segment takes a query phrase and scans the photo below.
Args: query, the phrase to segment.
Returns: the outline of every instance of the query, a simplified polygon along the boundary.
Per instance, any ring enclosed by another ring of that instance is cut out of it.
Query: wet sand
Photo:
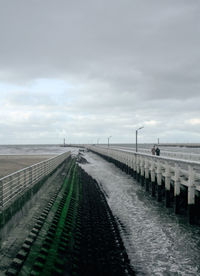
[[[14,172],[37,163],[55,156],[56,155],[0,155],[0,178],[1,178],[10,174]]]

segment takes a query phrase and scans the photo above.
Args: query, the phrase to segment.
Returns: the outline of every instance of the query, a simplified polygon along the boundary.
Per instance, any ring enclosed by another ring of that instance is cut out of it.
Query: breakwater
[[[166,208],[173,207],[176,214],[183,214],[187,216],[191,224],[195,223],[200,224],[200,216],[199,212],[200,204],[200,162],[195,162],[182,160],[155,156],[139,153],[133,153],[95,146],[88,146],[87,148],[93,152],[98,154],[122,169],[124,171],[133,176],[145,189],[148,192],[159,202],[164,201]]]
[[[64,176],[63,183],[57,191],[46,202],[44,209],[40,210],[40,214],[38,214],[34,224],[6,271],[6,275],[81,275],[85,276],[100,275],[117,275],[121,276],[130,275],[135,275],[130,263],[120,235],[117,223],[108,205],[105,197],[103,193],[100,189],[96,181],[80,168],[73,159],[65,164],[62,174]]]
[[[4,235],[5,236],[7,232],[12,226],[7,227],[7,223],[13,218],[18,211],[22,209],[25,204],[30,201],[33,196],[41,187],[46,179],[70,156],[70,152],[66,152],[56,156],[47,160],[40,162],[29,167],[23,169],[4,177],[0,179],[0,242]]]

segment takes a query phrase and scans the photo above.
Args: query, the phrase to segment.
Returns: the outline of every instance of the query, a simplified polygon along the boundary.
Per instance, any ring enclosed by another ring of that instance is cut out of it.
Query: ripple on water
[[[106,162],[100,158],[92,154],[86,154],[85,156],[90,163],[82,166],[87,172],[100,181],[103,188],[106,192],[108,197],[108,201],[113,213],[120,221],[119,225],[122,237],[133,266],[136,270],[138,275],[179,275],[183,276],[194,275],[200,275],[200,232],[199,227],[191,226],[186,223],[185,219],[175,216],[171,209],[164,208],[161,203],[158,203],[145,193],[143,189],[131,178],[119,170],[113,165]]]

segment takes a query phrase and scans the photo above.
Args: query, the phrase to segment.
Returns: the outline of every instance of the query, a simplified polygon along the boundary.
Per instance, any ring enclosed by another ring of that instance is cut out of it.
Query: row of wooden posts
[[[157,198],[157,202],[165,201],[165,206],[168,208],[173,206],[176,214],[186,213],[188,215],[190,224],[199,223],[200,219],[200,187],[199,183],[200,177],[198,170],[198,168],[200,173],[200,163],[166,158],[142,154],[127,152],[94,146],[89,146],[88,149],[100,155],[120,168],[127,173],[131,175],[143,186],[144,186],[146,191],[151,193],[152,197]]]

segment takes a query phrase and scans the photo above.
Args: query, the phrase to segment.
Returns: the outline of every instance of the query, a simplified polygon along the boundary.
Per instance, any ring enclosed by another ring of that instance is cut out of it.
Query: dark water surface
[[[121,234],[132,264],[139,275],[200,275],[200,226],[192,226],[188,224],[186,218],[175,215],[172,209],[166,209],[163,204],[155,201],[150,195],[145,193],[144,190],[134,179],[122,172],[113,165],[103,160],[99,157],[91,153],[86,153],[84,157],[89,161],[89,164],[83,164],[82,167],[99,182],[107,197],[108,202],[116,218],[121,226]]]

